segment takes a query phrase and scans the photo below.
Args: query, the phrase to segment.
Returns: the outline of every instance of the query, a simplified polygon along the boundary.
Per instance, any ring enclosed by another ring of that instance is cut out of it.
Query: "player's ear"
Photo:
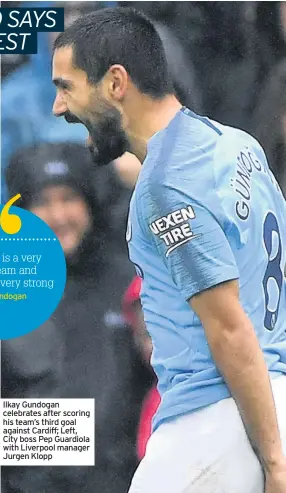
[[[109,94],[113,100],[120,102],[124,97],[127,89],[128,83],[128,74],[125,68],[122,65],[116,64],[110,67],[108,71],[109,87]]]

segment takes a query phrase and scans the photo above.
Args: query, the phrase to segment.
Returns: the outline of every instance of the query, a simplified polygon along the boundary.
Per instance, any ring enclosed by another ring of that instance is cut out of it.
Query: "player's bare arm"
[[[246,133],[195,113],[177,100],[162,41],[151,21],[133,9],[119,7],[99,10],[78,20],[56,38],[53,57],[53,80],[58,91],[53,110],[56,116],[64,116],[68,122],[85,124],[90,136],[89,143],[94,163],[104,166],[130,150],[142,163],[130,204],[127,235],[129,256],[142,280],[141,300],[145,321],[153,343],[152,365],[156,374],[161,401],[152,423],[152,432],[146,455],[137,469],[129,493],[286,493],[286,467],[283,455],[286,451],[286,287],[283,273],[286,262],[286,202],[271,172],[263,149],[257,141]]]
[[[254,330],[250,321],[239,302],[239,290],[237,281],[229,281],[194,296],[190,301],[190,305],[202,321],[210,348],[216,363],[222,374],[237,404],[250,440],[266,472],[271,472],[281,470],[286,470],[286,463],[282,451],[282,447],[278,427],[275,406],[267,367]]]

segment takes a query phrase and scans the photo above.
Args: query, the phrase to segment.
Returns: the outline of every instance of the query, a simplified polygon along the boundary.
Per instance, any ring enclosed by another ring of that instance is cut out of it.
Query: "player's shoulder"
[[[265,153],[258,141],[251,135],[242,129],[227,125],[205,116],[201,116],[194,113],[186,108],[183,113],[191,118],[190,126],[190,133],[194,138],[189,139],[193,146],[197,146],[205,157],[204,163],[208,166],[212,165],[215,167],[226,162],[232,162],[234,158],[243,148],[248,147],[261,155]],[[188,141],[188,134],[184,136]]]
[[[214,184],[217,194],[221,196],[228,193],[231,186],[235,191],[239,184],[248,188],[250,184],[252,176],[256,176],[255,171],[269,173],[269,165],[263,148],[259,142],[251,135],[245,131],[234,127],[222,126],[222,133],[221,137],[218,141],[213,153],[212,166],[214,180]]]
[[[156,196],[160,191],[164,194],[165,185],[185,182],[198,186],[203,180],[204,184],[211,174],[211,164],[216,143],[217,137],[221,136],[221,131],[205,117],[200,117],[186,108],[182,108],[176,116],[165,129],[157,134],[151,139],[151,143],[148,147],[148,151],[138,183],[138,195],[147,195],[154,192]]]
[[[180,134],[180,140],[177,144],[181,146],[184,140],[186,144],[185,151],[191,153],[190,146],[200,149],[202,154],[212,160],[221,153],[227,158],[232,158],[235,152],[244,145],[248,145],[257,150],[262,148],[255,138],[244,130],[216,121],[206,116],[199,115],[186,108],[182,108],[182,112],[185,123]]]
[[[247,145],[261,153],[261,147],[254,138],[243,130],[225,125],[210,118],[196,114],[187,108],[183,107],[166,129],[156,136],[148,153],[146,165],[147,171],[144,175],[148,184],[156,186],[164,183],[164,178],[171,175],[175,180],[179,175],[183,180],[196,181],[201,180],[205,181],[213,169],[223,165],[227,162],[233,162],[238,151]]]
[[[251,174],[254,169],[262,170],[268,170],[267,158],[261,145],[252,135],[241,129],[223,124],[206,117],[202,117],[193,113],[192,119],[196,122],[197,131],[196,133],[197,139],[196,143],[202,152],[202,155],[195,173],[192,166],[192,172],[198,179],[202,179],[205,184],[207,176],[211,177],[213,186],[217,191],[229,183],[238,172],[244,172]]]
[[[164,199],[166,194],[178,189],[194,201],[205,203],[216,200],[215,196],[221,187],[228,186],[230,179],[234,176],[237,164],[241,159],[243,167],[249,168],[254,166],[258,158],[266,161],[263,150],[257,141],[245,131],[219,123],[207,117],[198,115],[183,107],[178,115],[170,125],[153,140],[152,146],[147,155],[137,188],[137,197],[144,202],[144,207],[155,200]]]
[[[230,164],[241,152],[247,149],[251,152],[259,155],[260,158],[265,158],[264,150],[261,145],[252,135],[241,129],[234,127],[223,125],[216,123],[222,131],[220,139],[218,139],[216,145],[214,149],[213,160],[213,165],[217,167],[226,163]]]

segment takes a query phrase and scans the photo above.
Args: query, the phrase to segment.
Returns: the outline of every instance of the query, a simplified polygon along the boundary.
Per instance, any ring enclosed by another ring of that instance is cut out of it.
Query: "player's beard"
[[[125,152],[130,151],[130,144],[126,133],[123,128],[122,120],[122,116],[119,110],[105,102],[101,101],[102,112],[99,114],[98,112],[93,115],[93,111],[90,111],[89,117],[80,119],[69,111],[66,112],[64,116],[65,120],[69,123],[83,123],[88,130],[90,138],[88,147],[92,157],[92,161],[98,166],[106,165],[118,158],[122,156]]]
[[[106,165],[118,158],[122,156],[125,152],[130,151],[130,144],[126,133],[123,128],[122,121],[122,115],[118,109],[109,105],[105,107],[104,111],[100,116],[96,114],[96,120],[90,118],[85,124],[89,132],[91,142],[89,146],[93,162],[97,165],[100,166]]]

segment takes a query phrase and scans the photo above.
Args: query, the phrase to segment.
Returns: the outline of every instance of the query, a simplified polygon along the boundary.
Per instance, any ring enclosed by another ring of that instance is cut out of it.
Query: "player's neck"
[[[145,96],[142,96],[141,100],[137,100],[135,105],[131,105],[128,109],[128,126],[127,131],[130,143],[132,148],[132,152],[142,163],[146,157],[147,151],[147,144],[149,140],[153,135],[167,127],[170,122],[183,105],[172,95],[170,95],[161,100],[155,100]]]

